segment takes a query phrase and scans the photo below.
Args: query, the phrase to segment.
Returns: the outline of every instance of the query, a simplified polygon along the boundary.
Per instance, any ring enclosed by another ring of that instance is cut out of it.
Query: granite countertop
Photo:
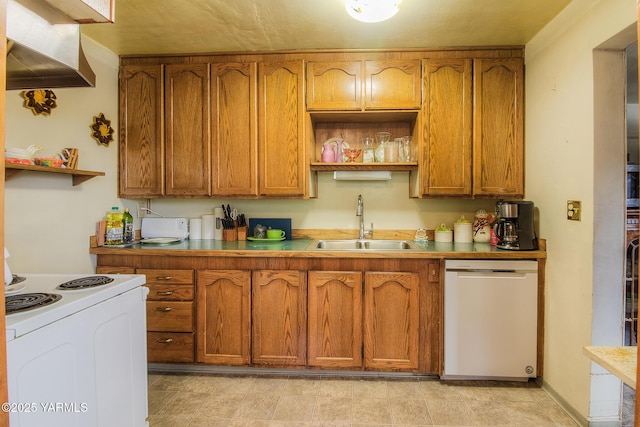
[[[546,251],[542,250],[528,251],[515,251],[498,249],[488,243],[443,243],[430,241],[426,242],[415,242],[419,249],[413,250],[380,251],[360,250],[319,250],[307,249],[314,239],[294,239],[270,242],[254,241],[185,240],[178,243],[165,245],[144,245],[140,243],[125,247],[96,246],[90,247],[90,253],[101,255],[116,255],[191,256],[213,256],[228,257],[247,256],[272,257],[304,257],[379,258],[477,258],[500,259],[537,259],[546,258]]]
[[[626,384],[635,390],[636,386],[637,358],[637,347],[633,346],[584,346],[583,351],[586,356],[620,379]]]

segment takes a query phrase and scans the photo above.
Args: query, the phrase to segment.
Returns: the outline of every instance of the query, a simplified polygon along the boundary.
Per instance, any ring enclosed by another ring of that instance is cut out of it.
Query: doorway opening
[[[627,134],[634,135],[626,128],[634,126],[627,123],[627,118],[633,114],[628,112],[627,101],[635,99],[637,104],[637,78],[627,78],[627,64],[637,60],[637,53],[631,58],[626,58],[629,53],[633,55],[637,48],[638,37],[635,23],[593,50],[594,82],[594,222],[592,322],[591,345],[620,346],[635,339],[636,333],[627,317],[636,317],[633,307],[627,315],[626,297],[631,294],[627,292],[627,203],[626,198],[627,158],[638,163],[638,151],[627,151]],[[634,395],[628,394],[619,379],[598,375],[597,369],[592,368],[591,390],[590,394],[592,403],[590,417],[614,420],[622,415],[622,425],[633,425],[633,411],[628,414],[627,407],[633,408]],[[635,86],[635,97],[629,98],[626,93],[634,90],[627,87],[627,82]],[[629,290],[635,290],[631,279]],[[592,402],[599,402],[601,406],[595,406]],[[635,128],[637,133],[637,109]],[[618,389],[618,394],[611,393]]]

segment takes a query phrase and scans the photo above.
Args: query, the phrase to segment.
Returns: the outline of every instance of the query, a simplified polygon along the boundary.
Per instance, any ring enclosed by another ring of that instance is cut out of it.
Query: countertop
[[[129,247],[91,246],[90,253],[100,255],[113,255],[186,256],[193,257],[206,256],[229,257],[247,256],[268,257],[300,257],[313,258],[317,257],[346,258],[469,258],[496,259],[541,259],[546,258],[546,251],[542,250],[528,251],[515,251],[499,249],[487,243],[465,243],[415,242],[419,249],[413,250],[380,251],[358,250],[347,251],[327,250],[315,250],[307,249],[314,239],[294,239],[270,242],[203,240],[185,240],[178,243],[166,245],[153,245],[135,244]]]
[[[633,346],[615,347],[617,346],[586,346],[582,348],[585,355],[621,380],[626,384],[636,390],[637,355],[637,347]]]

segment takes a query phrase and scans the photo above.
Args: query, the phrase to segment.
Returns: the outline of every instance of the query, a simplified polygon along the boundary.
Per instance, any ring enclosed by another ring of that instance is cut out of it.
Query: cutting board
[[[253,230],[256,225],[260,224],[268,228],[277,229],[281,229],[285,231],[286,235],[286,240],[291,240],[291,218],[249,218],[249,223],[248,236],[253,236]]]

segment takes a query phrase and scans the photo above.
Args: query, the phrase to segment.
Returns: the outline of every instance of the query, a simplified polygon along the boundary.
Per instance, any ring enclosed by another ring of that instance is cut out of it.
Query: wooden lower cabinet
[[[252,272],[252,364],[257,365],[304,366],[306,362],[307,282],[307,273],[303,271],[277,270],[260,270]]]
[[[418,368],[419,295],[419,278],[418,274],[406,272],[390,273],[376,272],[365,272],[364,310],[364,359],[365,368],[370,368],[378,370],[414,370]]]
[[[345,370],[398,371],[432,374],[441,374],[442,318],[441,260],[412,259],[311,259],[307,258],[126,256],[107,255],[98,257],[98,273],[145,273],[150,291],[148,298],[148,359],[150,363],[192,363],[227,366],[243,366]],[[164,269],[134,267],[155,265],[172,268]]]
[[[358,271],[339,272],[327,271],[309,271],[308,276],[308,366],[327,368],[347,368],[362,369],[362,272]]]
[[[251,361],[251,277],[250,271],[230,270],[206,270],[197,272],[197,345],[196,358],[198,362],[203,363],[221,365],[249,365]]]
[[[344,272],[327,272],[311,271],[309,275],[308,332],[309,348],[309,365],[326,368],[346,368],[394,371],[403,370],[410,371],[418,369],[419,327],[419,288],[420,278],[418,274],[407,272],[364,272],[364,293],[363,290],[363,273],[358,271]]]

